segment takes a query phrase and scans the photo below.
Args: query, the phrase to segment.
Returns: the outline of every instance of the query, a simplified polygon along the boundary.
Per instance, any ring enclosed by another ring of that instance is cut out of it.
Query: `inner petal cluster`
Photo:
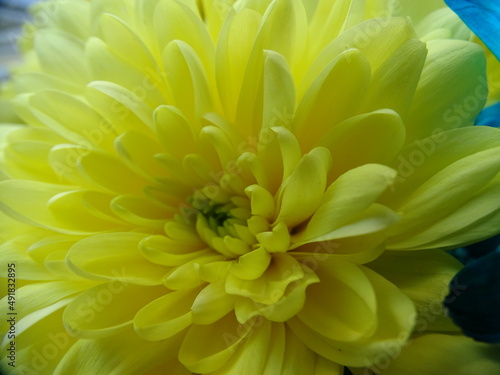
[[[165,278],[165,286],[176,289],[178,277],[189,277],[212,285],[204,287],[211,289],[217,284],[221,294],[216,297],[226,299],[226,305],[234,308],[239,322],[244,323],[255,316],[263,315],[272,320],[285,321],[300,311],[305,300],[305,291],[308,285],[320,281],[314,272],[297,258],[292,237],[300,233],[307,225],[307,221],[320,205],[327,185],[330,162],[330,155],[326,149],[318,148],[303,156],[296,138],[286,128],[272,128],[258,149],[253,152],[244,152],[236,158],[237,173],[223,172],[217,175],[218,180],[207,182],[203,187],[195,189],[193,195],[187,198],[185,204],[179,205],[179,212],[165,226],[166,236],[180,240],[184,233],[184,245],[186,249],[196,249],[195,253],[201,255],[193,258],[197,266],[193,268],[182,263]],[[271,151],[274,155],[272,162],[264,162]],[[215,298],[205,292],[202,298]],[[218,161],[223,166],[223,159]]]

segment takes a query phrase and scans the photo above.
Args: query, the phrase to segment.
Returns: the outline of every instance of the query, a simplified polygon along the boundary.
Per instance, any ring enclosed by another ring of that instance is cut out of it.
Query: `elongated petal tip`
[[[450,284],[450,292],[444,302],[450,316],[456,325],[460,327],[465,335],[469,336],[478,341],[500,344],[500,274],[497,272],[500,267],[500,251],[495,251],[477,260],[470,263],[461,271],[457,274]]]

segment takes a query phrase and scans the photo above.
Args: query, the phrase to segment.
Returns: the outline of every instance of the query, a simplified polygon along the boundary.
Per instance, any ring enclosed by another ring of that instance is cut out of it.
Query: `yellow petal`
[[[392,182],[396,175],[395,171],[385,166],[374,164],[369,164],[350,170],[341,176],[329,187],[324,195],[323,201],[310,220],[305,230],[292,237],[293,242],[298,242],[307,241],[313,238],[318,238],[327,239],[329,233],[347,223],[354,220],[356,216],[360,215],[371,206],[378,197]]]
[[[260,216],[265,218],[270,221],[275,211],[274,198],[268,190],[263,187],[259,185],[255,184],[256,185],[251,185],[246,188],[245,192],[251,201],[251,209],[252,215]]]
[[[159,89],[162,85],[155,86],[148,81],[148,76],[142,71],[121,58],[107,45],[101,40],[95,37],[90,37],[86,43],[86,61],[91,73],[92,81],[103,81],[112,82],[133,92],[137,90],[137,94],[145,104],[152,108],[165,103],[165,98]],[[148,87],[147,91],[145,86]]]
[[[78,38],[83,40],[89,35],[91,15],[91,6],[87,3],[80,2],[78,3],[60,3],[56,10],[49,4],[44,5],[40,4],[36,4],[34,8],[35,12],[46,10],[53,13],[47,23],[62,30],[66,30],[70,34]]]
[[[262,276],[265,271],[269,265],[272,259],[270,254],[262,246],[252,251],[239,257],[236,261],[232,262],[229,268],[230,272],[240,279],[245,280],[254,280]]]
[[[252,50],[259,27],[261,16],[256,12],[249,9],[244,9],[240,12],[228,11],[228,15],[225,20],[218,39],[216,58],[216,70],[217,86],[226,117],[231,121],[235,120],[238,101],[243,80],[249,57]],[[238,122],[236,126],[247,135],[249,130],[244,128]]]
[[[400,348],[405,343],[413,328],[415,317],[415,308],[411,300],[392,284],[379,275],[361,265],[360,269],[365,273],[371,284],[376,295],[377,305],[377,325],[376,330],[371,336],[352,342],[346,342],[330,340],[321,334],[315,332],[297,318],[291,319],[288,324],[292,330],[304,344],[318,354],[334,362],[353,367],[368,366],[376,362],[380,355],[385,355],[387,348]]]
[[[105,14],[102,14],[99,20],[99,25],[103,36],[103,40],[123,59],[134,65],[139,69],[154,69],[155,65],[150,53],[137,34],[130,28],[119,18],[109,13]],[[134,53],[129,52],[134,51]]]
[[[110,154],[94,151],[81,156],[78,162],[77,166],[80,172],[89,180],[98,186],[110,192],[130,193],[141,194],[143,189],[149,182],[136,174],[122,162]],[[108,171],[113,171],[112,175]]]
[[[91,189],[95,189],[95,185],[84,176],[80,172],[77,167],[79,161],[81,157],[89,152],[89,148],[64,143],[55,145],[50,151],[47,159],[49,164],[59,177],[59,183],[66,181],[82,188]]]
[[[162,151],[160,144],[151,138],[147,137],[142,133],[134,131],[129,131],[124,133],[123,133],[115,139],[115,147],[118,154],[121,158],[132,169],[146,179],[151,179],[155,177],[165,175],[165,172],[161,165],[154,157],[154,156]]]
[[[5,235],[1,236],[3,237],[0,246],[0,261],[4,262],[7,264],[14,262],[19,269],[17,271],[17,277],[24,280],[54,280],[54,274],[49,271],[44,265],[30,257],[27,252],[29,246],[39,239],[42,234],[41,232],[33,231],[35,232],[24,235],[19,235],[9,240],[5,239]],[[2,223],[8,228],[8,223],[11,219],[1,214]]]
[[[500,191],[500,176],[497,176],[492,182],[477,195],[462,205],[459,209],[454,211],[447,216],[435,222],[429,227],[414,233],[394,246],[395,249],[410,249],[451,248],[455,248],[464,244],[488,238],[495,234],[500,221],[500,211],[498,207],[498,194]]]
[[[55,375],[76,374],[74,375],[96,374],[103,372],[110,375],[133,375],[139,373],[163,373],[167,372],[173,375],[188,375],[189,373],[178,361],[176,357],[176,351],[183,337],[179,336],[158,342],[149,343],[140,338],[131,329],[124,332],[107,338],[92,340],[80,340],[70,348],[53,373]],[[87,353],[84,357],[81,353]]]
[[[161,279],[166,272],[165,268],[150,262],[145,259],[141,254],[138,247],[140,241],[148,235],[137,233],[110,233],[88,237],[78,242],[71,248],[67,256],[67,260],[76,273],[80,273],[85,277],[93,279],[103,279],[120,280],[134,284],[141,285],[157,285],[161,284]]]
[[[359,50],[351,49],[342,53],[327,65],[321,73],[314,81],[308,89],[299,104],[292,124],[292,128],[295,134],[300,141],[303,150],[309,150],[316,145],[319,139],[333,126],[355,114],[360,104],[360,93],[366,92],[370,79],[370,65],[365,56]]]
[[[472,32],[458,16],[457,14],[447,7],[442,8],[430,13],[416,26],[416,30],[419,36],[421,36],[422,40],[427,41],[434,39],[451,39],[472,40],[473,37]]]
[[[290,236],[288,228],[284,222],[278,222],[280,223],[270,230],[272,231],[262,232],[256,235],[257,239],[264,249],[270,253],[274,253],[279,252],[284,253],[288,251],[290,244]]]
[[[226,18],[228,13],[232,8],[233,0],[223,0],[218,3],[213,3],[212,0],[201,0],[202,7],[204,12],[206,16],[204,20],[205,20],[208,29],[213,40],[216,41],[219,36],[223,23]]]
[[[69,81],[41,72],[24,72],[11,78],[16,88],[20,92],[26,92],[37,91],[43,89],[48,89],[68,92],[71,93],[79,94],[86,88],[78,85],[78,82]]]
[[[79,234],[89,234],[103,231],[103,226],[96,227],[94,222],[96,218],[88,207],[82,207],[87,219],[93,216],[93,220],[81,220],[77,217],[72,220],[68,220],[67,211],[63,213],[57,210],[52,210],[49,208],[50,200],[62,194],[66,194],[72,190],[72,186],[56,185],[48,184],[34,181],[12,180],[0,181],[0,187],[2,194],[2,201],[1,206],[6,213],[16,219],[34,226],[50,229],[64,233]]]
[[[323,198],[327,182],[327,175],[331,162],[331,156],[329,151],[324,148],[316,148],[303,157],[290,177],[284,182],[280,196],[281,206],[276,222],[284,222],[290,229],[309,218],[317,209]]]
[[[89,78],[87,67],[85,66],[84,47],[82,41],[69,34],[61,31],[51,30],[45,30],[37,33],[35,38],[34,45],[39,60],[42,67],[45,72],[65,80],[75,82],[84,85],[88,82]]]
[[[363,1],[340,0],[332,4],[330,0],[318,0],[314,13],[310,21],[309,33],[310,47],[311,53],[315,54],[321,51],[330,41],[334,40],[341,32],[362,21],[364,14],[364,6]],[[315,3],[312,1],[307,3]]]
[[[373,288],[368,279],[356,265],[339,259],[330,258],[320,264],[317,273],[321,281],[307,289],[307,303],[297,316],[301,321],[316,332],[332,340],[353,342],[363,337],[370,336],[374,331],[377,325],[376,314],[376,302]]]
[[[237,295],[250,298],[255,301],[260,303],[269,304],[277,302],[284,295],[288,285],[294,281],[299,280],[304,276],[304,272],[299,263],[290,255],[279,253],[274,254],[270,265],[261,277],[255,280],[244,280],[240,279],[233,274],[229,274],[226,281],[226,292],[230,294]]]
[[[316,274],[304,267],[305,269],[305,273],[304,277],[296,282],[287,289],[285,295],[275,304],[268,306],[260,306],[254,302],[251,302],[259,307],[258,311],[267,319],[274,322],[286,322],[301,311],[305,305],[307,299],[306,290],[309,285],[320,282],[320,280]]]
[[[382,202],[393,208],[397,207],[405,203],[409,196],[413,193],[432,176],[461,159],[500,146],[500,132],[495,128],[483,126],[476,126],[444,131],[437,129],[432,135],[417,141],[403,148],[395,160],[389,164],[393,169],[397,170],[399,175],[394,184],[382,197]]]
[[[43,263],[45,268],[58,278],[70,280],[80,281],[84,278],[76,274],[71,270],[66,261],[66,257],[68,250],[64,249],[65,250],[60,250],[54,251],[47,255]]]
[[[442,302],[449,290],[449,285],[454,275],[463,268],[462,264],[448,253],[437,250],[428,251],[424,250],[415,252],[401,252],[387,251],[381,257],[366,266],[377,272],[395,285],[415,302],[419,315],[416,322],[415,330],[420,333],[424,331],[456,331],[460,329],[454,325],[446,314],[443,307]],[[452,284],[451,288],[458,295],[465,286]]]
[[[109,195],[93,191],[80,190],[76,191],[63,192],[55,195],[47,202],[48,209],[58,218],[62,221],[65,221],[67,226],[86,228],[94,232],[103,232],[107,230],[115,230],[126,227],[109,209],[110,199]]]
[[[48,235],[38,239],[31,243],[28,249],[28,253],[31,257],[37,261],[42,261],[50,254],[55,251],[67,251],[74,244],[79,240],[84,238],[84,236],[70,236],[62,234],[57,234],[53,235]]]
[[[292,358],[289,356],[285,356],[285,347],[286,343],[291,341],[289,338],[287,341],[287,335],[289,331],[287,333],[286,326],[282,323],[273,323],[272,326],[272,332],[270,336],[268,355],[268,359],[266,364],[262,372],[263,375],[267,375],[280,374],[283,366],[284,362]]]
[[[299,241],[291,245],[292,249],[302,245],[308,242],[316,242],[334,240],[377,233],[385,230],[399,221],[399,216],[387,207],[379,204],[373,204],[351,222],[318,237],[309,238],[304,241],[300,235],[291,239],[294,241]]]
[[[201,278],[205,281],[211,283],[216,282],[220,280],[224,280],[226,278],[231,262],[222,260],[223,261],[217,261],[200,265],[198,270]]]
[[[190,45],[177,40],[169,43],[165,48],[162,55],[166,77],[171,91],[170,95],[173,99],[173,103],[193,122],[197,118],[206,113],[211,111],[213,106],[206,75],[199,57]]]
[[[2,169],[11,177],[21,179],[26,179],[52,183],[56,183],[60,181],[51,166],[47,164],[47,159],[53,144],[45,142],[24,140],[11,142],[3,147],[2,164],[6,166]]]
[[[381,27],[381,19],[377,18],[368,20],[352,27],[330,42],[312,63],[309,68],[300,87],[299,94],[301,96],[311,84],[319,72],[323,71],[335,58],[348,49],[354,48],[359,49],[369,62],[371,70],[375,71],[386,61],[388,54],[392,53],[406,41],[415,37],[415,33],[409,19],[402,18],[387,18],[383,19],[383,27]]]
[[[183,242],[173,240],[165,236],[159,235],[155,235],[144,238],[139,244],[139,249],[145,258],[154,263],[167,266],[179,266],[189,261],[205,255],[209,255],[210,250],[205,248],[202,244],[183,243]]]
[[[233,297],[226,294],[223,280],[218,282],[211,283],[198,293],[191,307],[193,323],[196,324],[204,324],[202,325],[212,324],[222,318],[234,309],[234,304]]]
[[[282,366],[282,374],[298,375],[301,374],[308,373],[316,375],[324,375],[329,374],[338,375],[342,368],[336,363],[327,360],[318,355],[304,344],[299,337],[289,329],[287,329],[286,334],[283,363]]]
[[[70,302],[64,311],[63,318],[64,325],[69,332],[76,337],[93,339],[101,337],[111,336],[122,331],[131,325],[135,314],[143,306],[167,291],[162,287],[145,287],[133,285],[129,285],[116,279],[115,281],[99,285],[89,289]]]
[[[155,38],[160,47],[160,51],[169,43],[174,40],[179,40],[184,42],[190,46],[200,58],[207,71],[209,71],[214,57],[214,47],[209,34],[201,18],[188,6],[179,1],[160,1],[156,7],[152,18],[155,34]],[[147,22],[151,22],[150,18]]]
[[[35,180],[53,183],[60,183],[61,181],[54,172],[56,171],[47,163],[50,153],[50,149],[57,143],[62,143],[68,141],[56,133],[47,128],[19,126],[10,126],[4,123],[1,128],[1,142],[3,151],[2,156],[2,166],[3,172],[14,178]]]
[[[269,50],[275,51],[284,56],[291,64],[297,60],[302,58],[305,51],[308,35],[303,31],[307,29],[307,22],[306,13],[302,1],[292,0],[278,0],[271,3],[264,14],[258,38],[262,38],[262,48]]]
[[[476,44],[458,40],[438,40],[427,43],[429,53],[422,74],[422,78],[419,82],[412,107],[408,115],[406,123],[408,134],[408,141],[419,139],[430,135],[434,129],[444,130],[471,125],[483,107],[488,95],[485,74],[485,59],[483,49]]]
[[[88,86],[85,92],[85,97],[95,110],[101,114],[113,127],[120,134],[129,130],[133,130],[144,133],[148,135],[152,135],[151,129],[153,128],[153,111],[149,105],[144,101],[139,92],[136,93],[116,83],[107,81],[93,81]],[[103,132],[107,129],[102,128]]]
[[[330,241],[325,241],[308,243],[294,249],[294,254],[297,258],[302,260],[308,266],[314,269],[318,266],[318,262],[321,262],[331,257],[347,260],[355,264],[364,264],[372,261],[380,256],[385,250],[385,240],[386,236],[382,231],[353,237],[340,238]]]
[[[364,107],[365,111],[370,111],[385,108],[392,109],[404,118],[405,118],[412,102],[421,74],[424,64],[426,56],[426,47],[424,43],[417,39],[410,39],[399,47],[392,55],[388,57],[381,67],[373,73],[371,84],[366,99]]]
[[[155,122],[154,123],[156,133],[159,140],[170,154],[180,159],[190,153],[194,153],[196,149],[195,144],[193,130],[185,116],[178,108],[171,106],[160,106],[155,110],[154,115]]]
[[[204,280],[202,276],[201,270],[204,265],[215,263],[218,265],[225,259],[222,255],[216,255],[216,252],[211,251],[204,255],[196,258],[183,264],[167,274],[163,281],[164,285],[170,289],[175,290],[183,290],[195,288],[204,284]]]
[[[390,249],[401,249],[419,246],[418,239],[412,242],[412,237],[418,229],[429,227],[438,219],[457,211],[483,187],[487,185],[500,171],[499,147],[476,153],[459,160],[443,169],[416,190],[398,210],[403,213],[402,219],[396,226],[391,229],[391,235],[395,238],[391,238]],[[433,218],[430,222],[427,218]]]
[[[305,305],[306,297],[306,290],[309,285],[316,283],[320,281],[317,275],[308,268],[304,266],[304,277],[294,282],[287,287],[284,296],[274,303],[270,304],[266,302],[266,304],[254,301],[248,298],[236,297],[234,300],[234,307],[237,318],[241,324],[245,324],[253,318],[261,316],[270,321],[277,322],[286,322],[301,311]]]
[[[34,372],[41,368],[49,373],[53,373],[59,362],[77,340],[66,332],[62,324],[62,307],[56,311],[51,313],[35,324],[31,326],[22,332],[20,331],[22,323],[18,320],[16,340],[16,368],[17,372],[21,371],[28,372]],[[12,361],[6,355],[1,356],[0,368],[5,369],[9,369],[8,363]],[[9,354],[7,350],[10,346],[10,340],[7,341],[0,349]],[[45,348],[45,353],[49,353],[50,359],[43,355]]]
[[[225,317],[214,323],[209,325],[192,325],[189,329],[183,342],[179,352],[179,359],[189,370],[199,373],[209,373],[218,369],[224,365],[232,356],[236,347],[245,339],[249,332],[251,326],[243,326],[238,323],[233,314],[230,313]],[[206,345],[208,341],[211,345]]]
[[[178,291],[170,292],[150,302],[139,310],[133,319],[135,330],[140,337],[149,341],[157,341],[172,337],[183,330],[191,324],[192,320],[192,315],[190,307],[199,290]]]
[[[239,155],[234,145],[224,131],[219,128],[215,126],[204,126],[200,133],[200,139],[201,147],[207,149],[212,147],[217,154],[223,170],[225,169],[235,161]]]
[[[16,320],[20,320],[32,313],[52,305],[64,299],[77,294],[94,285],[94,283],[89,281],[52,281],[48,282],[41,282],[29,284],[19,287],[14,294],[17,302],[15,312],[17,313]],[[9,312],[9,307],[13,305],[8,303],[9,299],[7,295],[1,299],[2,306],[1,310],[3,314],[7,316]]]
[[[236,374],[240,375],[261,374],[266,363],[272,335],[272,323],[263,321],[263,323],[254,329],[248,337],[237,349],[229,361],[221,368],[210,375],[227,375]]]
[[[379,110],[376,111],[352,117],[344,121],[332,129],[320,140],[319,145],[329,149],[333,158],[332,169],[329,176],[331,180],[350,170],[368,163],[388,164],[399,152],[405,141],[405,127],[399,115],[391,110]],[[379,147],[383,143],[385,147]],[[370,136],[366,136],[369,132]],[[355,153],[352,152],[356,149]]]
[[[454,222],[454,228],[459,227],[462,223],[460,219],[463,219],[463,215],[467,214],[466,208],[470,210],[473,203],[471,218],[481,216],[481,218],[475,221],[466,227],[462,227],[446,237],[442,237],[433,242],[424,244],[425,248],[441,248],[445,249],[450,248],[455,248],[460,245],[467,244],[490,238],[493,234],[497,233],[497,229],[500,224],[500,211],[498,210],[490,214],[483,216],[484,212],[479,211],[481,206],[476,204],[476,202],[469,202],[464,210],[447,218],[433,229],[441,230],[441,225],[448,226],[450,222]],[[498,190],[495,190],[495,195],[498,196]]]
[[[500,357],[500,349],[498,346],[490,345],[474,342],[472,339],[461,336],[451,336],[436,334],[428,334],[417,338],[407,344],[397,356],[389,363],[389,368],[385,363],[383,368],[378,369],[382,375],[398,375],[402,373],[410,375],[431,374],[431,373],[465,375],[473,374],[492,375],[497,374],[500,370],[500,366],[497,359]],[[377,365],[372,367],[377,370]]]
[[[257,158],[254,165],[250,164],[250,167],[258,183],[268,190],[273,195],[282,183],[292,174],[302,157],[299,141],[291,131],[283,127],[279,126],[270,129],[261,133],[259,140]],[[267,160],[277,160],[281,161],[271,165],[267,164]]]
[[[30,102],[32,109],[38,118],[57,133],[90,150],[96,149],[101,150],[113,150],[113,142],[116,135],[115,131],[105,119],[97,112],[82,101],[66,93],[55,91],[44,90],[37,93],[31,97]]]
[[[142,227],[156,228],[158,229],[163,228],[167,219],[173,215],[173,210],[163,206],[153,201],[146,198],[132,195],[122,195],[113,199],[110,204],[110,208],[117,216],[130,223]]]
[[[290,68],[282,55],[274,51],[265,51],[264,82],[264,103],[263,112],[262,129],[277,126],[288,126],[295,109],[295,86]]]

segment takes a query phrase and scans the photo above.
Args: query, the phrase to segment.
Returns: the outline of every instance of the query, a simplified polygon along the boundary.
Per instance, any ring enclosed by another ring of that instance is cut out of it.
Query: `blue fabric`
[[[499,128],[500,126],[500,102],[497,103],[486,108],[482,110],[476,119],[475,122],[476,125],[484,125]]]
[[[446,3],[467,25],[485,44],[493,53],[500,60],[500,1],[496,0],[445,0]]]
[[[449,315],[456,325],[460,327],[464,334],[478,341],[497,344],[500,342],[500,252],[498,249],[471,262],[455,276],[450,285],[450,291],[444,302]]]
[[[450,254],[466,265],[470,262],[474,261],[483,256],[487,254],[496,250],[500,252],[500,235],[498,235],[483,241],[464,247],[456,249],[450,251]]]

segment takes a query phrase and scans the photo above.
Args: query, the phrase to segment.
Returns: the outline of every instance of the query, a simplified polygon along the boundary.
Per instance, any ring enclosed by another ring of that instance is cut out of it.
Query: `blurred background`
[[[0,81],[5,80],[8,76],[8,66],[19,60],[19,55],[16,43],[16,40],[19,36],[22,29],[22,25],[29,17],[27,10],[28,6],[40,0],[0,0]]]

